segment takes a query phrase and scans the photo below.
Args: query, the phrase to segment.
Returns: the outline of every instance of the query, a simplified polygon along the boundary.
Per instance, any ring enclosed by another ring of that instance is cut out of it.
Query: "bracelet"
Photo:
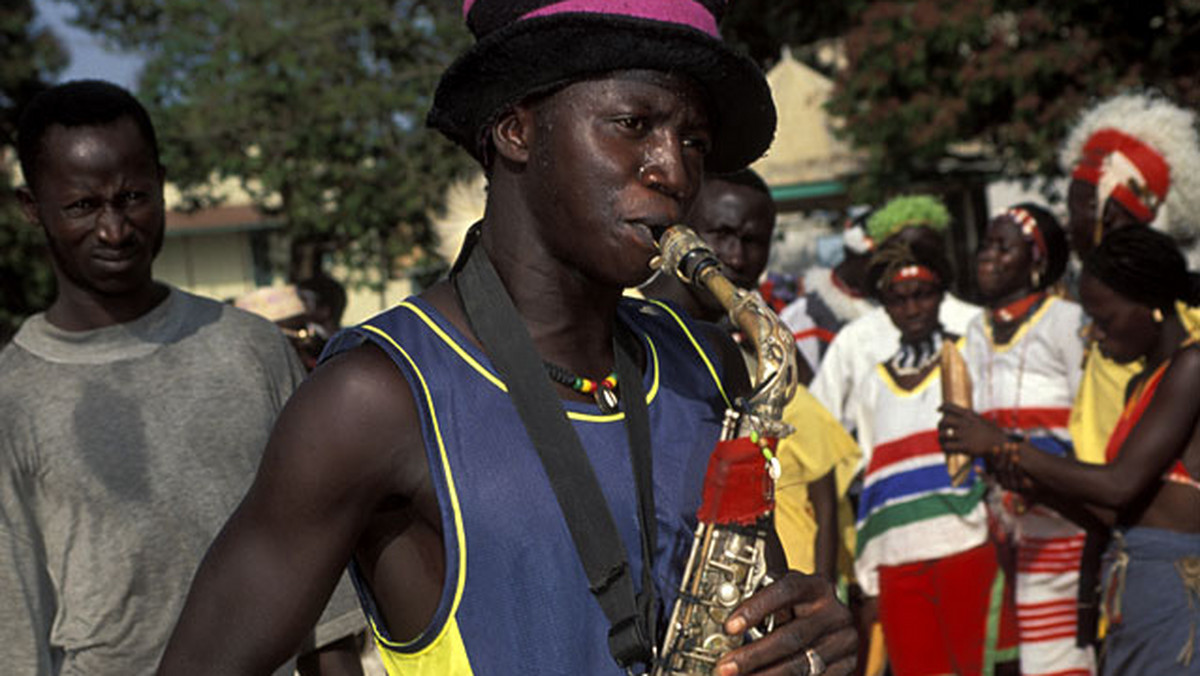
[[[988,459],[1001,483],[1015,490],[1029,489],[1033,487],[1020,469],[1021,442],[1011,439],[991,448]],[[1024,512],[1021,508],[1017,513]]]
[[[992,447],[989,452],[989,458],[998,465],[1006,467],[1019,464],[1019,443],[1013,440],[1009,440]]]
[[[1002,450],[1005,455],[1006,462],[1015,469],[1020,466],[1020,444],[1014,440],[1003,443]]]

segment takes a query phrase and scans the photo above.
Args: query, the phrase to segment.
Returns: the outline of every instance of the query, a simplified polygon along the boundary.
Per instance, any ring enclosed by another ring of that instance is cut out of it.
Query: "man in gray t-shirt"
[[[144,109],[123,89],[101,81],[62,84],[40,95],[26,108],[19,131],[19,154],[27,185],[17,193],[28,221],[45,232],[58,285],[56,299],[44,313],[30,317],[0,354],[0,640],[5,674],[152,674],[203,554],[250,485],[275,417],[304,375],[298,359],[282,334],[266,320],[152,280],[151,265],[161,246],[164,228],[163,177],[153,127]],[[328,629],[317,644],[351,634],[364,623],[352,600],[326,615]]]

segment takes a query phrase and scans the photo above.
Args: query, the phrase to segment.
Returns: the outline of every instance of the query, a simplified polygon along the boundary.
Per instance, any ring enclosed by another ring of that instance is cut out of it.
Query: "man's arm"
[[[422,452],[417,414],[410,390],[396,366],[377,347],[366,345],[350,351],[318,369],[290,400],[277,423],[251,489],[214,542],[201,565],[159,669],[159,674],[265,674],[292,656],[315,623],[374,512],[385,499],[407,499],[421,480],[420,472],[403,469],[426,466],[405,461]]]
[[[808,495],[813,508],[817,528],[814,540],[814,572],[832,582],[836,582],[837,576],[838,525],[837,520],[837,496],[835,476],[836,470],[831,469],[827,474],[808,486]]]

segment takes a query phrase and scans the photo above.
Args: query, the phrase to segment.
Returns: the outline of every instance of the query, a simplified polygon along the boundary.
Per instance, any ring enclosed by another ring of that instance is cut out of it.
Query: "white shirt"
[[[811,392],[845,428],[853,433],[864,423],[858,406],[853,405],[856,389],[879,363],[889,358],[899,350],[900,334],[883,307],[878,307],[843,327],[830,345],[809,388]],[[965,334],[969,322],[983,311],[980,307],[962,301],[947,293],[939,309],[939,318],[946,331],[961,336]]]

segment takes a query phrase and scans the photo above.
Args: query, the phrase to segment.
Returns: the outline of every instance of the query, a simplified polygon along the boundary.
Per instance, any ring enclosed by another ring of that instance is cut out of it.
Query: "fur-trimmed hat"
[[[1123,94],[1103,101],[1083,113],[1059,150],[1059,165],[1074,177],[1097,186],[1097,206],[1101,215],[1108,199],[1116,200],[1138,219],[1167,231],[1178,239],[1187,240],[1197,237],[1200,226],[1200,141],[1196,127],[1196,113],[1181,108],[1154,91]]]
[[[867,221],[867,233],[878,246],[892,235],[907,227],[924,226],[941,233],[948,227],[950,220],[949,212],[939,199],[929,195],[910,195],[893,198],[882,208],[872,213]]]
[[[701,86],[713,125],[713,146],[706,160],[706,169],[723,173],[740,169],[762,155],[773,140],[777,115],[766,78],[756,64],[722,44],[717,26],[728,0],[463,0],[464,17],[477,42],[448,68],[438,85],[426,122],[482,161],[488,128],[504,110],[523,100],[579,80],[619,70],[647,69],[684,74]]]

